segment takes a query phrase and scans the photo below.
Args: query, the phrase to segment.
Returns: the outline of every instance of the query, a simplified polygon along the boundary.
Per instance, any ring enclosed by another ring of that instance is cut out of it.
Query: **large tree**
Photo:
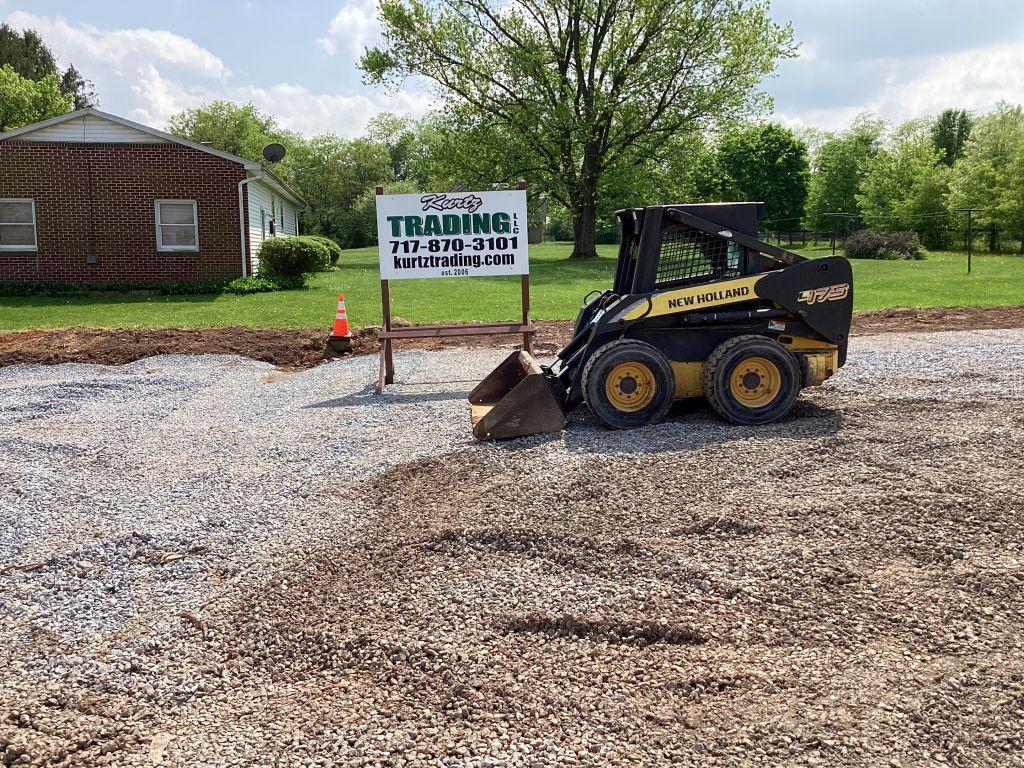
[[[1016,235],[1024,232],[1024,123],[1024,108],[1003,102],[999,104],[993,111],[977,119],[970,138],[965,145],[963,157],[955,163],[951,171],[949,208],[983,208],[983,213],[976,214],[975,221],[985,225],[989,223],[1012,230]]]
[[[962,109],[946,109],[936,119],[931,128],[931,138],[934,147],[939,154],[941,162],[947,166],[952,166],[963,154],[964,147],[970,135],[973,123],[973,119],[970,113]]]
[[[710,122],[748,113],[767,100],[755,88],[775,67],[777,60],[793,53],[792,30],[773,21],[762,0],[381,0],[380,11],[384,43],[365,52],[360,64],[371,83],[398,83],[408,75],[421,76],[437,85],[452,107],[473,109],[480,123],[513,136],[516,146],[524,148],[516,171],[535,181],[572,213],[575,240],[573,257],[595,257],[595,224],[602,184],[610,170],[663,158],[673,138]]]
[[[721,175],[720,199],[735,200],[756,200],[765,202],[765,223],[784,228],[793,228],[803,214],[807,196],[809,162],[806,144],[790,130],[778,124],[740,126],[725,133],[718,143],[716,151],[716,164]]]
[[[55,56],[36,31],[28,29],[21,32],[15,30],[6,23],[0,26],[0,66],[9,65],[22,77],[37,82],[51,75],[59,76],[59,85],[61,92],[72,97],[72,108],[76,110],[95,105],[99,102],[92,82],[84,78],[72,64],[61,74]]]
[[[865,223],[873,228],[891,230],[911,230],[917,232],[928,247],[940,247],[947,220],[946,197],[948,190],[948,169],[942,162],[942,155],[934,145],[929,128],[919,121],[910,121],[895,131],[889,145],[865,162],[863,179],[856,197]]]
[[[90,107],[98,106],[98,98],[93,82],[83,77],[73,64],[70,64],[61,77],[60,86],[62,93],[72,96],[73,102],[73,109],[78,110]]]
[[[184,111],[171,117],[169,121],[169,131],[173,134],[197,143],[207,142],[215,148],[254,161],[263,162],[262,150],[268,143],[279,142],[287,146],[295,141],[296,137],[279,128],[274,118],[263,113],[251,104],[239,104],[222,100],[211,102],[200,107]]]
[[[48,75],[37,81],[23,77],[9,65],[5,64],[0,69],[0,133],[63,114],[70,111],[72,106],[72,97],[61,92],[59,80],[56,75]]]
[[[842,212],[854,216],[859,215],[860,211],[857,195],[867,164],[878,151],[881,137],[885,127],[884,122],[861,114],[846,132],[824,139],[814,156],[805,212],[805,227],[818,230],[829,229],[833,223],[826,214]]]
[[[385,145],[390,156],[392,173],[395,178],[401,180],[414,180],[416,152],[419,141],[419,127],[415,121],[410,118],[384,112],[371,118],[366,128],[366,138],[371,142]]]
[[[386,183],[392,181],[391,157],[386,146],[361,139],[345,140],[332,135],[320,135],[297,143],[290,149],[284,173],[308,205],[302,216],[306,231],[330,236],[349,248],[362,241],[358,212],[352,208],[359,197],[379,183]]]
[[[33,30],[17,31],[7,24],[2,24],[0,28],[0,66],[9,65],[22,77],[34,81],[38,81],[49,75],[59,75],[56,60],[52,52],[45,44],[41,37]]]

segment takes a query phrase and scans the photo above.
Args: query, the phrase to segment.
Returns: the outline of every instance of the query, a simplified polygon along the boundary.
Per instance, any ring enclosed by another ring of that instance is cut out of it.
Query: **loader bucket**
[[[565,414],[545,375],[536,360],[529,353],[517,351],[507,358],[469,394],[474,437],[481,439],[500,439],[562,431],[566,423]]]

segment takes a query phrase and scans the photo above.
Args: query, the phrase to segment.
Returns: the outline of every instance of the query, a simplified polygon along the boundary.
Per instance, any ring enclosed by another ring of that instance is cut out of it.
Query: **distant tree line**
[[[952,247],[950,229],[962,228],[954,211],[968,207],[986,210],[975,216],[979,229],[996,225],[1007,239],[1024,234],[1024,112],[1020,107],[1003,104],[982,116],[951,108],[934,119],[913,120],[895,127],[864,114],[843,132],[795,131],[777,124],[736,121],[712,131],[694,131],[672,137],[670,153],[657,163],[621,165],[606,173],[596,201],[596,242],[612,243],[618,238],[614,209],[655,203],[754,200],[765,202],[763,229],[832,231],[831,212],[848,214],[839,224],[841,234],[853,221],[859,226],[916,232],[928,247]],[[482,162],[481,144],[507,141],[483,126],[460,123],[438,112],[418,121],[385,113],[372,119],[363,137],[345,140],[329,134],[307,138],[280,128],[275,120],[250,105],[216,102],[172,117],[170,132],[252,159],[260,159],[263,146],[272,141],[283,143],[289,152],[277,170],[310,204],[303,216],[304,231],[330,236],[346,247],[370,246],[376,242],[373,187],[380,182],[390,192],[486,187],[497,181],[513,181],[499,162]],[[575,234],[571,210],[532,180],[531,211],[546,211],[549,237],[571,241]]]
[[[1007,238],[1024,238],[1024,110],[1004,102],[985,115],[950,108],[935,118],[913,120],[894,127],[865,113],[842,132],[800,131],[752,119],[770,105],[756,84],[793,50],[791,30],[772,21],[761,3],[747,0],[681,0],[687,13],[661,0],[636,0],[623,18],[621,5],[585,0],[564,6],[562,0],[450,0],[441,16],[418,0],[384,0],[380,9],[387,45],[366,51],[360,64],[371,82],[388,83],[412,74],[428,78],[452,97],[420,121],[384,113],[371,119],[363,136],[347,140],[331,134],[308,137],[283,129],[275,118],[252,105],[218,101],[172,116],[170,132],[259,162],[269,142],[284,143],[288,154],[275,170],[308,201],[301,220],[304,232],[329,236],[348,248],[375,243],[374,186],[382,183],[389,192],[480,188],[527,179],[532,216],[546,221],[550,237],[574,241],[574,257],[594,256],[596,243],[616,241],[615,209],[669,202],[756,200],[765,202],[764,229],[829,231],[838,225],[915,231],[928,247],[948,246],[959,208],[984,209],[974,220]],[[71,65],[61,72],[51,51],[34,31],[18,32],[0,25],[0,131],[97,103],[93,86]]]
[[[978,229],[990,232],[994,251],[1000,239],[1019,240],[1024,236],[1024,112],[1019,106],[1001,102],[989,113],[973,114],[963,109],[947,109],[936,118],[911,120],[895,127],[863,114],[844,132],[816,135],[803,228],[829,232],[834,224],[828,213],[846,213],[838,225],[841,231],[850,226],[865,226],[877,229],[914,231],[928,247],[961,247],[965,218],[957,212],[966,208],[981,209],[972,217]]]

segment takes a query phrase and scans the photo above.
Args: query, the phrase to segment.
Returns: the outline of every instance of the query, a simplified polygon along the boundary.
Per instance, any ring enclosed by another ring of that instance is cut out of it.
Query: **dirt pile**
[[[0,366],[16,364],[52,364],[75,362],[118,365],[157,354],[238,354],[286,368],[308,368],[336,356],[326,348],[327,329],[286,329],[235,327],[106,329],[78,327],[16,332],[0,332]],[[994,307],[990,308],[926,309],[899,308],[855,314],[853,333],[862,335],[891,332],[921,332],[951,330],[1024,327],[1024,307]],[[396,348],[438,349],[447,344],[468,347],[508,346],[516,343],[515,337],[505,336],[461,337],[451,341],[424,339],[396,342]],[[537,321],[536,347],[540,354],[551,354],[568,341],[572,328],[572,320]],[[377,327],[366,327],[354,331],[353,354],[371,354],[378,352]]]

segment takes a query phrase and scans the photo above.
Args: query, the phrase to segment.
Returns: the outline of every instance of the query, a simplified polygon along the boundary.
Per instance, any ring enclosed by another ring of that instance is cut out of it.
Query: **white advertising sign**
[[[379,195],[376,199],[381,278],[390,280],[416,278],[461,277],[528,274],[527,205],[525,189],[504,191]]]

